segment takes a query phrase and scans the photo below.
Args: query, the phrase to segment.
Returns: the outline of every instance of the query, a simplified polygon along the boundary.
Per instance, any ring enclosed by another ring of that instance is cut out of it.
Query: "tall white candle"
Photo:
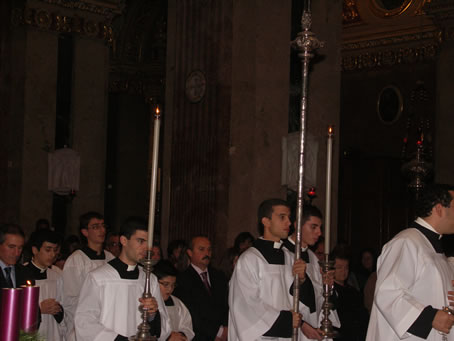
[[[149,205],[148,233],[148,248],[151,249],[153,245],[153,235],[154,229],[155,213],[157,177],[158,161],[159,145],[160,123],[160,118],[161,116],[159,107],[157,107],[155,112],[154,123],[153,148],[152,159],[151,182],[150,194]]]
[[[332,169],[332,152],[333,138],[334,134],[332,125],[328,128],[327,151],[327,160],[326,183],[326,194],[325,217],[325,247],[325,253],[330,253],[330,228],[331,216],[330,218],[331,212],[331,191]]]

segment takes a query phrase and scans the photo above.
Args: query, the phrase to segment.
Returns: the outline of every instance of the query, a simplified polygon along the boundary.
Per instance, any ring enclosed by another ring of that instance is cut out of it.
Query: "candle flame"
[[[328,128],[328,133],[331,134],[333,133],[333,128],[334,127],[330,126]]]
[[[27,280],[27,282],[26,280],[27,286],[32,286],[32,284],[30,280]]]
[[[157,106],[156,109],[156,114],[159,115],[160,111],[159,106]]]

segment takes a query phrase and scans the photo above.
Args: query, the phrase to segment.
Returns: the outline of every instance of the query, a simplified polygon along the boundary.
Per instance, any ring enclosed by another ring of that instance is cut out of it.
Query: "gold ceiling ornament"
[[[435,59],[438,49],[438,44],[428,44],[428,45],[416,47],[401,48],[390,50],[371,52],[365,52],[360,54],[345,56],[342,59],[342,67],[343,71],[356,71],[366,69],[388,67],[400,64],[411,64]]]
[[[358,22],[362,21],[361,20],[356,4],[356,0],[344,0],[343,5],[343,10],[342,14],[343,18],[343,24],[350,24]]]
[[[400,15],[408,9],[412,3],[416,2],[416,0],[369,0],[369,4],[372,11],[375,15],[382,18],[386,18]]]
[[[111,25],[105,22],[88,19],[76,15],[72,16],[50,11],[46,9],[34,8],[16,8],[13,10],[12,21],[13,26],[19,26],[23,25],[32,27],[41,30],[55,32],[76,33],[91,38],[102,39],[111,44],[113,40],[113,35]]]
[[[124,7],[125,0],[106,0],[102,1],[98,0],[70,0],[72,1],[64,0],[40,0],[41,2],[62,7],[74,10],[78,10],[92,13],[103,16],[107,19],[112,19],[116,15],[121,13]]]

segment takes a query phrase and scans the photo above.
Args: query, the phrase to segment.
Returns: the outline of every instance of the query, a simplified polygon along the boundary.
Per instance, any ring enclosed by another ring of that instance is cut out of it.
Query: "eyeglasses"
[[[168,289],[170,288],[174,289],[178,286],[177,285],[176,283],[172,283],[160,281],[159,282],[164,288]]]
[[[108,226],[106,224],[102,223],[103,224],[98,223],[97,224],[89,225],[88,228],[90,228],[94,230],[98,230],[102,228],[106,229]]]

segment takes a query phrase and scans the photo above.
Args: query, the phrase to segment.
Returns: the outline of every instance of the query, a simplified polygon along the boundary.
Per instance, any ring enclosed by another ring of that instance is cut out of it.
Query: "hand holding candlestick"
[[[139,309],[142,313],[142,322],[138,327],[138,331],[136,335],[129,339],[140,341],[157,341],[156,337],[151,335],[148,320],[149,316],[157,311],[157,307],[156,300],[151,296],[150,281],[150,277],[155,261],[151,259],[152,254],[153,238],[155,215],[155,209],[157,186],[157,174],[158,162],[159,144],[160,122],[161,115],[159,107],[156,107],[155,113],[153,143],[152,166],[150,192],[149,210],[148,231],[148,238],[147,243],[148,249],[147,254],[147,258],[141,261],[145,275],[145,279],[144,292],[140,300],[141,304]]]

